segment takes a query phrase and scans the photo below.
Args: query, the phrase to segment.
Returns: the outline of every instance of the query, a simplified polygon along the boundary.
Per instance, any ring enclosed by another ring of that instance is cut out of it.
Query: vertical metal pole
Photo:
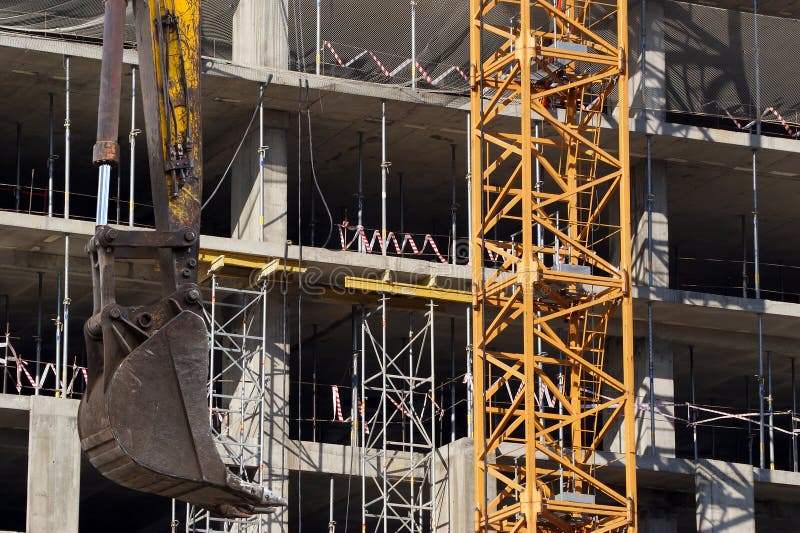
[[[473,247],[472,240],[473,236],[472,207],[472,203],[471,199],[472,193],[471,167],[472,163],[471,120],[471,116],[468,111],[466,118],[467,126],[467,138],[466,145],[467,151],[466,166],[467,170],[466,175],[467,202],[468,248],[468,264],[472,264],[472,251]],[[469,434],[471,437],[471,432]]]
[[[408,452],[409,457],[413,457],[415,452],[415,429],[416,411],[414,399],[415,389],[415,381],[411,378],[415,375],[414,370],[414,349],[412,345],[413,333],[413,315],[409,314],[408,345],[408,371],[407,378],[409,397],[409,430],[407,443],[409,444]],[[416,514],[417,510],[415,507],[415,486],[413,476],[410,482],[410,494],[409,498],[410,506],[410,520],[412,532],[416,530]],[[420,414],[424,418],[424,411]],[[433,433],[430,437],[433,438]]]
[[[55,367],[54,371],[55,377],[54,393],[55,397],[60,397],[60,386],[61,352],[61,339],[62,319],[61,312],[62,298],[61,294],[62,273],[57,271],[57,315],[55,323]]]
[[[16,176],[15,199],[15,211],[19,212],[20,208],[21,186],[21,163],[22,141],[22,123],[18,122],[17,125],[16,160]]]
[[[741,221],[742,252],[743,256],[742,263],[742,297],[747,299],[748,293],[748,282],[747,259],[747,240],[746,221],[746,217],[742,214]]]
[[[41,367],[42,330],[42,315],[43,309],[42,300],[43,272],[37,272],[38,283],[37,302],[37,323],[35,341],[36,364],[35,373],[35,394],[37,397],[40,393]]]
[[[328,529],[329,533],[335,533],[335,529],[336,523],[334,520],[334,477],[331,475],[329,479],[329,522]],[[319,0],[317,4],[319,6]]]
[[[137,91],[136,87],[137,71],[137,67],[132,65],[131,98],[131,129],[129,133],[130,160],[129,171],[129,185],[128,220],[128,226],[134,227],[135,191],[135,167],[136,145],[136,138],[139,132],[136,128],[136,99]]]
[[[473,348],[472,343],[472,311],[471,306],[466,306],[466,337],[467,343],[466,350],[467,404],[467,434],[468,438],[473,438],[473,422],[474,416],[473,411],[474,407],[473,402],[472,353]]]
[[[69,348],[69,310],[71,302],[69,294],[70,260],[70,234],[65,234],[64,261],[64,297],[62,302],[63,306],[63,339],[62,358],[63,362],[61,370],[61,393],[62,397],[66,397],[67,391],[67,386],[66,371],[68,362]]]
[[[72,160],[72,64],[70,56],[65,56],[64,61],[65,78],[64,85],[64,219],[69,221],[70,183]],[[56,383],[61,383],[61,397],[67,397],[67,362],[69,358],[69,307],[71,302],[69,296],[69,233],[64,235],[64,299],[59,303],[63,308],[64,319],[62,329],[61,368],[57,370]]]
[[[71,60],[70,56],[65,56],[65,110],[64,133],[65,137],[64,156],[64,175],[65,179],[64,192],[64,218],[69,220],[70,212],[70,196],[71,158]],[[64,352],[65,357],[67,352]]]
[[[359,131],[358,134],[358,173],[357,196],[357,226],[359,231],[363,231],[363,148],[363,132]],[[363,242],[363,239],[357,237],[358,245],[358,249],[360,253],[365,253]]]
[[[53,194],[55,165],[54,142],[54,93],[49,93],[49,145],[48,168],[47,210],[47,217],[53,217]]]
[[[430,366],[430,392],[431,396],[430,409],[430,424],[431,430],[430,437],[429,460],[431,461],[427,466],[429,473],[430,482],[428,488],[429,499],[433,502],[435,493],[436,481],[436,470],[433,463],[436,452],[435,430],[436,418],[436,406],[434,405],[435,383],[435,312],[435,304],[432,298],[429,302],[430,320],[429,318]],[[429,531],[433,531],[437,528],[434,527],[435,514],[431,508]],[[423,510],[420,510],[420,523],[422,522]],[[422,527],[419,530],[424,531]],[[439,444],[441,445],[441,438]]]
[[[315,71],[316,75],[321,75],[321,53],[322,49],[321,32],[321,0],[316,0],[316,48]]]
[[[312,371],[312,441],[316,443],[317,433],[317,362],[316,340],[317,334],[317,324],[312,324],[312,341],[311,346],[313,366]]]
[[[798,472],[798,453],[796,433],[797,429],[796,424],[796,399],[797,401],[796,392],[795,357],[791,357],[791,390],[792,398],[791,421],[790,425],[792,433],[791,437],[792,449],[792,455],[793,471]]]
[[[6,294],[5,297],[5,307],[4,311],[5,319],[5,340],[4,353],[3,376],[2,393],[7,394],[7,377],[8,375],[7,370],[9,358],[10,327],[10,319],[9,310],[10,296]]]
[[[404,206],[405,198],[404,190],[403,173],[399,171],[398,176],[399,194],[400,216],[400,231],[401,235],[405,233],[405,217],[405,204]],[[400,255],[403,255],[402,251]]]
[[[361,476],[361,497],[362,495],[361,530],[362,533],[366,531],[366,451],[367,447],[366,436],[366,426],[367,420],[365,396],[365,360],[366,356],[365,349],[365,338],[366,334],[365,329],[366,325],[365,320],[365,311],[362,304],[361,313],[361,322],[360,367],[361,371],[360,388],[361,395],[360,400],[361,432],[361,466],[360,470]],[[373,428],[374,432],[378,428]]]
[[[748,417],[747,424],[747,431],[748,453],[748,464],[753,465],[753,437],[751,429],[750,421]],[[745,375],[745,389],[746,407],[746,411],[749,415],[751,407],[750,399],[749,376]]]
[[[388,365],[386,329],[387,311],[387,298],[384,293],[381,298],[381,363],[382,389],[384,396],[381,400],[381,424],[382,448],[381,465],[379,466],[382,485],[382,504],[381,519],[383,526],[383,533],[389,533],[388,524],[388,477],[386,469],[388,465],[387,418],[387,402],[386,398]]]
[[[258,236],[260,241],[264,241],[265,211],[265,193],[264,174],[265,158],[264,135],[264,107],[263,103],[264,97],[264,84],[259,85],[259,146],[258,150],[259,164],[259,171],[258,175],[259,183],[259,231]],[[302,240],[299,235],[297,239]]]
[[[768,393],[767,397],[769,420],[769,466],[770,470],[774,470],[775,466],[774,459],[774,419],[773,400],[772,377],[772,352],[767,350],[767,365],[768,387]]]
[[[451,317],[450,322],[450,406],[450,442],[454,442],[456,439],[456,414],[455,410],[456,402],[455,379],[455,318]],[[431,336],[435,333],[431,330]]]
[[[456,265],[457,261],[456,253],[457,251],[457,212],[458,206],[456,198],[456,145],[451,143],[451,240],[451,263]]]
[[[656,456],[655,417],[655,392],[653,322],[652,299],[648,296],[647,308],[648,324],[648,361],[649,383],[650,425],[650,431],[651,455]],[[652,205],[653,201],[652,182],[652,163],[651,148],[652,142],[651,135],[646,135],[646,156],[647,204],[648,274],[648,288],[652,291],[653,283],[653,220]]]
[[[760,89],[761,91],[758,25],[758,0],[753,0],[754,30],[754,66],[755,88],[755,113],[756,129],[752,152],[752,180],[753,202],[753,232],[754,254],[754,277],[755,299],[761,299],[760,282],[759,233],[758,214],[758,191],[757,168],[758,147],[761,133],[761,112]],[[764,402],[763,357],[763,314],[759,313],[758,318],[759,382],[759,410],[760,464],[761,468],[765,468],[764,431]]]
[[[417,75],[416,71],[417,67],[416,46],[416,0],[410,0],[411,14],[411,63],[410,67],[411,69],[411,84],[412,90],[416,90],[417,86]]]
[[[692,406],[690,412],[690,421],[692,424],[693,448],[694,456],[694,460],[698,461],[698,452],[697,429],[696,423],[697,419],[696,412],[696,393],[695,384],[694,361],[694,346],[689,345],[690,367],[691,402]]]
[[[387,193],[387,186],[388,168],[389,164],[387,160],[386,147],[387,140],[386,135],[386,102],[382,99],[381,106],[381,120],[382,136],[381,141],[382,145],[381,182],[382,192],[381,196],[382,200],[381,213],[381,226],[382,248],[382,255],[386,256],[388,246],[386,241],[387,227],[386,213]]]
[[[211,308],[210,339],[209,376],[208,392],[209,404],[209,421],[210,427],[214,427],[213,421],[214,399],[214,387],[215,365],[214,366],[215,351],[216,315],[216,293],[217,285],[216,274],[212,272],[211,287]]]

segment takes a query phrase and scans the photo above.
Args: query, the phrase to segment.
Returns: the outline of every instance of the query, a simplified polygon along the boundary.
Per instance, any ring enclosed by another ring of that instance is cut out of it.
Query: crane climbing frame
[[[630,292],[630,246],[627,48],[627,3],[623,0],[470,0],[472,240],[474,385],[475,389],[475,531],[518,532],[637,531],[633,379],[632,302]],[[603,481],[602,466],[608,462],[596,453],[613,431],[623,433],[625,481],[612,486]],[[609,321],[619,313],[621,319],[622,353],[605,350]],[[601,144],[601,121],[610,116],[618,127],[618,139]]]

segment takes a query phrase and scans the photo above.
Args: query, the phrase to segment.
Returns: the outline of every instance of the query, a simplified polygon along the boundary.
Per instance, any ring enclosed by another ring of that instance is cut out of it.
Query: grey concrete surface
[[[462,438],[439,448],[436,465],[437,493],[435,501],[437,505],[435,520],[437,533],[454,533],[474,531],[474,478],[473,474],[474,450],[472,438]]]
[[[649,273],[652,269],[652,286],[669,287],[670,264],[669,257],[670,249],[667,192],[668,185],[667,168],[663,161],[654,161],[651,165],[652,223],[652,235],[648,233],[649,218],[647,208],[647,166],[645,162],[639,162],[632,170],[632,195],[633,203],[631,208],[632,218],[632,270],[631,274],[633,282],[638,285],[649,285]],[[652,265],[650,261],[650,241],[652,241]]]
[[[697,533],[750,533],[755,531],[755,510],[753,476],[753,466],[713,460],[698,460],[695,468]]]
[[[67,533],[78,533],[80,489],[80,445],[77,430],[77,417],[78,401],[40,396],[30,398],[29,462],[28,472],[27,533],[41,533],[55,531]]]

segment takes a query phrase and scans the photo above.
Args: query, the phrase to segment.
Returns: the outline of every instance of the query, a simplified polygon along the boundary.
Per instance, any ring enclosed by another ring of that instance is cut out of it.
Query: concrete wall
[[[81,449],[77,430],[77,417],[78,401],[39,396],[30,398],[29,456],[27,504],[27,533],[59,532],[64,533],[78,533]]]
[[[437,511],[435,518],[436,532],[443,533],[458,533],[474,531],[474,487],[473,456],[474,450],[472,438],[463,438],[438,449],[435,467],[437,483],[437,492],[435,500]]]
[[[696,497],[696,517],[698,533],[752,533],[755,529],[754,478],[752,466],[713,460],[700,460],[696,462],[695,473]]]

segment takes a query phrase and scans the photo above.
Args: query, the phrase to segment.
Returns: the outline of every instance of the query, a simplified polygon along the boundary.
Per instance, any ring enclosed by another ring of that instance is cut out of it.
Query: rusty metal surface
[[[244,481],[226,468],[212,439],[207,400],[209,344],[207,326],[202,317],[201,294],[197,281],[202,171],[199,94],[199,0],[174,0],[171,12],[165,12],[162,4],[133,0],[141,62],[142,88],[157,231],[125,231],[101,225],[87,247],[92,267],[94,310],[84,329],[88,355],[88,388],[79,410],[78,427],[83,449],[90,462],[106,477],[123,486],[185,501],[223,517],[243,517],[272,510],[285,502],[260,485]],[[95,160],[111,164],[118,130],[121,69],[121,35],[118,25],[125,9],[125,0],[107,0],[101,97]],[[122,305],[116,301],[114,267],[116,257],[157,257],[161,266],[163,299],[140,308]]]

